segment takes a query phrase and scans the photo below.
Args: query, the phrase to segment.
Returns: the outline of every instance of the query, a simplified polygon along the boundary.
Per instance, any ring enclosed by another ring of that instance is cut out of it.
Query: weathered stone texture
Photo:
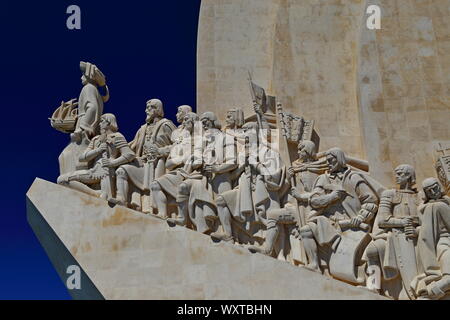
[[[37,178],[27,193],[28,199],[46,222],[39,225],[34,224],[32,228],[49,228],[35,233],[41,237],[55,233],[62,245],[68,249],[75,260],[105,299],[353,299],[387,299],[364,289],[358,288],[305,269],[259,254],[252,254],[242,247],[220,243],[213,243],[210,237],[182,227],[170,227],[164,220],[119,206],[110,208],[105,201]],[[69,260],[57,255],[50,257],[56,267],[65,270],[64,262]],[[43,247],[52,245],[40,238]],[[55,252],[46,248],[48,253]]]
[[[435,175],[433,164],[433,143],[450,140],[450,0],[266,0],[204,0],[201,7],[198,42],[198,111],[213,110],[223,120],[228,107],[241,107],[248,116],[252,112],[251,101],[247,80],[247,71],[251,71],[255,82],[268,89],[269,93],[277,96],[286,109],[316,121],[316,129],[321,138],[321,150],[338,145],[350,155],[370,160],[373,175],[388,186],[393,184],[391,172],[399,163],[410,163],[416,168],[419,181],[426,177]],[[380,5],[382,12],[381,31],[366,29],[366,8],[370,3]]]

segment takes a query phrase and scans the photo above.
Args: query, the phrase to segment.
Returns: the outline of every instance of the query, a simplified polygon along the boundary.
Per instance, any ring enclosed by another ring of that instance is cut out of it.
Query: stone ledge
[[[68,290],[74,299],[80,299],[285,299],[387,299],[378,295],[291,264],[258,254],[253,254],[238,246],[222,243],[215,243],[207,236],[182,227],[171,227],[163,220],[119,206],[111,207],[105,201],[41,179],[36,178],[27,193],[27,213],[29,222],[63,281],[67,278],[66,270],[68,265],[77,264],[82,268],[82,290]]]

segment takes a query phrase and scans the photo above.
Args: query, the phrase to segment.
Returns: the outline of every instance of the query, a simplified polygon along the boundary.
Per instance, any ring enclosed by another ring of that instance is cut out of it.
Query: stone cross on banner
[[[313,131],[314,127],[314,121],[309,121],[304,119],[303,117],[297,116],[287,112],[282,112],[280,115],[283,119],[285,133],[287,138],[289,142],[297,144],[302,140],[312,140]]]
[[[260,106],[263,113],[267,113],[268,111],[272,114],[275,114],[275,97],[266,95],[265,89],[253,82],[250,71],[249,73],[249,79],[248,77],[252,97],[256,103]]]

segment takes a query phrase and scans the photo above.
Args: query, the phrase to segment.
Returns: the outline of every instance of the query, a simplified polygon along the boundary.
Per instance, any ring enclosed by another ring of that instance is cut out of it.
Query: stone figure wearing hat
[[[72,99],[67,102],[62,101],[61,106],[57,108],[50,119],[52,127],[64,133],[70,133],[70,142],[61,153],[59,157],[60,175],[64,175],[82,169],[88,169],[89,165],[88,163],[80,161],[80,155],[85,151],[89,144],[90,140],[100,132],[99,127],[100,119],[103,113],[104,103],[108,101],[109,97],[109,93],[104,74],[100,71],[98,67],[91,63],[80,61],[80,67],[82,74],[81,80],[83,87],[79,95],[78,99]],[[100,91],[107,91],[103,97]]]
[[[80,68],[83,73],[81,79],[83,86],[78,99],[78,118],[75,130],[72,135],[73,141],[78,141],[82,139],[82,133],[85,132],[88,138],[91,138],[97,134],[98,134],[98,127],[101,115],[103,114],[104,103],[109,100],[109,92],[104,75],[96,65],[88,62],[80,62]],[[100,94],[99,87],[104,87],[106,91],[105,97]]]

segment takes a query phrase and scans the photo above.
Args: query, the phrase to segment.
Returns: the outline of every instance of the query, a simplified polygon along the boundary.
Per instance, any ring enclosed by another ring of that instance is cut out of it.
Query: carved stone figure
[[[153,205],[147,204],[141,199],[141,195],[145,195],[146,199],[150,200],[150,184],[156,179],[166,173],[165,160],[169,153],[172,142],[172,133],[176,129],[172,121],[164,118],[163,103],[157,99],[150,99],[146,105],[146,122],[137,132],[134,140],[130,142],[131,149],[135,152],[137,159],[134,163],[121,166],[117,172],[117,197],[114,201],[122,205],[127,204],[136,209],[150,212]],[[129,181],[135,188],[129,200]]]
[[[229,156],[229,161],[237,164],[236,168],[230,172],[230,180],[233,188],[217,195],[216,202],[218,215],[223,231],[219,230],[211,234],[213,238],[225,241],[232,241],[239,240],[239,235],[245,228],[247,224],[249,215],[253,213],[250,176],[247,174],[246,169],[248,165],[248,160],[246,163],[246,149],[248,152],[248,136],[242,127],[244,124],[244,112],[240,109],[234,108],[227,111],[225,137],[228,145],[234,144],[233,149],[236,153],[232,162]],[[235,226],[240,225],[239,231]],[[247,138],[247,150],[246,147],[246,136]],[[233,232],[232,224],[235,227]]]
[[[264,244],[261,246],[251,245],[247,248],[252,252],[257,252],[276,257],[279,253],[274,251],[276,243],[279,238],[280,229],[278,225],[283,224],[295,225],[295,221],[291,213],[282,208],[282,204],[289,188],[286,183],[286,170],[279,153],[271,147],[266,139],[262,139],[260,134],[257,155],[252,157],[250,163],[255,176],[254,181],[254,191],[252,195],[254,210],[255,221],[261,223],[266,230]],[[252,132],[259,133],[259,126],[255,123],[249,123],[248,125],[253,128]],[[286,240],[283,237],[282,241]]]
[[[78,106],[73,113],[58,114],[59,119],[54,119],[55,113],[52,118],[52,125],[54,128],[56,124],[63,125],[65,132],[71,133],[71,142],[63,151],[59,157],[60,171],[60,175],[80,169],[87,169],[88,164],[79,161],[79,157],[87,147],[90,141],[95,135],[99,134],[99,128],[100,118],[103,113],[104,103],[108,101],[109,97],[109,91],[106,82],[105,77],[98,67],[91,63],[80,61],[80,67],[82,74],[81,80],[83,87],[76,102],[74,98],[66,104],[73,106]],[[106,92],[105,97],[101,95],[99,88],[103,88]]]
[[[276,97],[266,95],[264,89],[249,80],[255,114],[246,119],[241,108],[231,108],[226,113],[224,130],[214,112],[203,112],[200,117],[187,105],[179,106],[176,116],[178,127],[164,117],[163,103],[156,98],[146,102],[146,121],[129,144],[119,131],[115,116],[109,113],[103,114],[103,104],[110,98],[104,74],[92,63],[80,62],[83,88],[78,100],[63,101],[50,120],[53,128],[71,135],[71,143],[60,156],[61,173],[58,183],[113,203],[130,207],[146,213],[157,213],[171,225],[176,224],[210,235],[211,239],[240,244],[253,253],[260,253],[296,264],[303,264],[309,269],[355,285],[398,299],[439,299],[450,296],[450,198],[444,194],[450,190],[450,163],[449,146],[440,142],[435,167],[439,177],[423,180],[423,199],[414,187],[416,180],[414,167],[400,164],[394,171],[398,188],[387,190],[370,176],[368,161],[348,156],[338,147],[318,153],[319,140],[313,121],[285,111],[279,102],[275,112]]]
[[[177,191],[185,176],[185,171],[186,166],[190,161],[194,161],[193,157],[196,152],[194,152],[196,141],[197,132],[196,131],[196,125],[199,119],[195,113],[189,112],[183,116],[185,117],[181,121],[181,114],[177,113],[177,118],[181,123],[179,131],[175,130],[172,135],[174,143],[171,147],[165,166],[168,172],[152,182],[151,187],[153,201],[158,211],[159,216],[164,218],[169,217],[168,205],[176,203],[175,201],[179,202],[177,196]],[[168,222],[185,225],[185,216],[181,215],[185,212],[179,212],[177,218],[169,218]],[[176,139],[173,135],[177,135]]]
[[[73,141],[80,141],[82,138],[82,132],[85,132],[90,139],[99,132],[97,127],[100,121],[100,118],[103,112],[103,103],[109,101],[109,92],[106,85],[105,77],[101,71],[95,65],[88,62],[80,62],[80,68],[83,73],[81,79],[83,86],[78,101],[78,119],[75,130],[72,136]],[[105,96],[101,96],[98,87],[105,87],[107,92]]]
[[[392,189],[384,191],[381,197],[378,213],[375,221],[373,233],[373,240],[368,246],[366,250],[366,254],[368,262],[368,269],[381,269],[382,281],[374,285],[372,290],[378,290],[397,299],[414,298],[414,293],[410,286],[411,282],[418,272],[416,259],[417,229],[419,225],[418,207],[421,201],[418,193],[414,186],[416,182],[414,167],[404,164],[397,167],[394,171],[398,189]]]
[[[85,151],[80,157],[80,161],[88,162],[93,164],[92,168],[85,170],[80,170],[60,176],[57,183],[62,184],[89,194],[109,200],[115,196],[115,172],[116,168],[135,159],[135,154],[130,148],[124,136],[118,132],[118,127],[116,119],[113,114],[108,113],[101,116],[100,121],[100,134],[93,138]],[[88,186],[96,187],[100,183],[100,190],[96,191]]]
[[[206,112],[201,115],[200,119],[203,129],[201,154],[202,160],[190,162],[186,165],[183,175],[185,179],[179,186],[177,194],[178,209],[181,217],[177,222],[186,221],[185,217],[189,216],[189,220],[195,227],[197,231],[204,233],[209,233],[212,231],[214,222],[217,217],[215,200],[218,194],[232,189],[231,182],[231,171],[237,168],[237,164],[234,159],[236,153],[232,139],[228,147],[226,137],[220,130],[221,126],[214,113]]]
[[[329,272],[332,276],[353,283],[362,283],[360,268],[361,263],[360,258],[365,247],[370,239],[368,234],[370,226],[378,208],[378,196],[374,188],[363,174],[355,171],[347,166],[344,152],[338,148],[334,148],[327,151],[328,172],[319,176],[316,181],[310,199],[311,207],[316,210],[310,214],[306,225],[300,229],[301,236],[308,260],[308,268],[319,271],[322,264],[328,265]],[[320,263],[322,255],[324,262]]]
[[[257,121],[251,121],[243,124],[243,112],[239,109],[230,109],[227,114],[227,136],[233,136],[237,152],[237,162],[239,165],[232,173],[233,189],[225,192],[219,195],[216,200],[218,212],[223,229],[223,232],[219,231],[211,235],[214,238],[229,241],[236,241],[243,244],[254,244],[255,242],[262,243],[264,236],[262,231],[266,228],[264,223],[266,214],[264,206],[261,203],[268,199],[264,196],[259,197],[255,194],[263,189],[262,184],[258,177],[262,174],[266,175],[275,174],[280,165],[279,158],[268,149],[266,141],[265,145],[262,140],[264,138],[260,130],[260,126]],[[269,169],[261,173],[258,170],[263,168]],[[273,165],[278,168],[269,168]],[[259,162],[262,166],[257,168]],[[262,208],[256,208],[259,204]],[[262,202],[257,204],[258,201]]]
[[[327,168],[326,161],[321,160],[317,160],[316,146],[315,143],[309,140],[305,140],[298,143],[298,159],[293,162],[291,167],[288,168],[286,176],[286,183],[291,186],[290,194],[294,199],[288,197],[288,203],[285,204],[285,208],[291,212],[296,219],[297,224],[292,232],[290,244],[292,252],[292,259],[294,263],[305,264],[307,263],[303,246],[299,241],[300,235],[299,230],[304,224],[312,210],[309,201],[316,180],[319,175],[325,173]]]
[[[294,176],[296,180],[296,186],[291,190],[291,194],[302,204],[308,204],[310,194],[313,190],[314,184],[319,175],[325,173],[326,169],[325,163],[316,160],[316,147],[313,141],[304,140],[306,141],[301,141],[298,145],[298,153],[299,157],[287,171],[287,180],[289,181]]]
[[[292,167],[289,167],[286,173],[286,185],[291,185],[291,180],[294,176],[296,181],[295,187],[291,188],[291,195],[297,199],[298,203],[286,203],[283,209],[277,210],[278,217],[270,217],[269,222],[268,235],[265,249],[259,252],[270,254],[276,241],[280,234],[287,238],[292,233],[298,234],[296,229],[294,229],[296,210],[294,206],[300,205],[302,211],[306,211],[309,201],[310,194],[317,176],[325,171],[323,163],[316,161],[316,145],[311,141],[305,141],[298,143],[298,150],[299,158],[294,162]],[[281,247],[287,246],[282,242]],[[288,239],[280,239],[284,242]],[[301,213],[306,215],[306,212]]]
[[[173,143],[174,144],[182,140],[183,140],[183,133],[185,133],[184,122],[185,117],[187,114],[192,112],[192,108],[188,105],[182,105],[178,107],[176,117],[177,123],[180,125],[173,131],[171,139]]]
[[[417,242],[418,256],[418,265],[421,273],[413,279],[411,286],[418,298],[425,299],[438,299],[442,298],[450,293],[450,197],[444,195],[443,189],[437,178],[428,178],[423,181],[422,186],[425,197],[425,202],[419,209],[419,215],[421,224]]]

